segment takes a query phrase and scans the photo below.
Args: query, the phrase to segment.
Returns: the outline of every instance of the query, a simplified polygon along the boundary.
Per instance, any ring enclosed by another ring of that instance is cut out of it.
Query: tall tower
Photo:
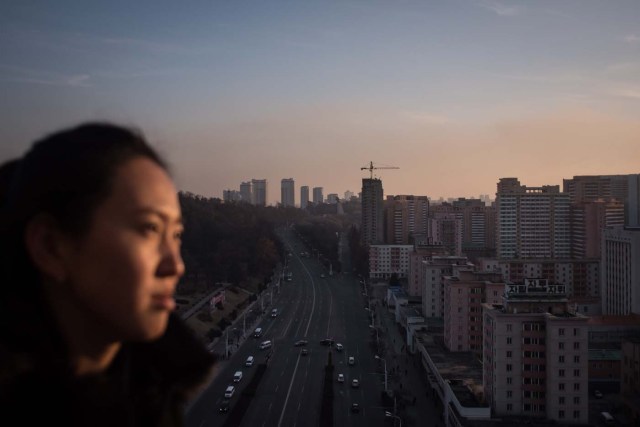
[[[240,186],[240,194],[241,200],[248,203],[252,203],[252,186],[251,182],[242,182]]]
[[[300,197],[300,208],[304,210],[307,206],[309,202],[309,187],[307,186],[301,186],[300,191],[301,192]]]
[[[295,193],[294,180],[291,178],[281,180],[281,202],[282,206],[287,207],[293,207],[295,204]]]
[[[319,204],[324,202],[323,191],[323,187],[314,187],[313,190],[313,203],[315,204]]]
[[[384,239],[384,214],[382,181],[376,178],[362,179],[362,199],[361,203],[362,207],[362,229],[361,238],[363,243],[367,245],[378,244],[382,244]]]
[[[517,178],[501,178],[497,186],[496,202],[497,210],[497,257],[502,259],[553,258],[570,258],[570,211],[569,194],[559,192],[559,186],[526,187],[520,184]]]
[[[252,201],[254,205],[259,206],[266,206],[267,202],[267,179],[252,179],[252,186],[253,194]]]

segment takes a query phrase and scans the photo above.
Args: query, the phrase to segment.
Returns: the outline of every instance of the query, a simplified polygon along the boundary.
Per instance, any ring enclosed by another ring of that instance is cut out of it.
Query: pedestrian
[[[177,191],[163,161],[139,132],[110,124],[88,123],[52,134],[35,143],[25,155],[13,163],[12,170],[0,191],[0,266],[4,277],[3,290],[0,294],[0,408],[4,418],[18,420],[24,425],[61,424],[69,426],[181,426],[185,404],[201,390],[211,373],[215,358],[174,313],[175,303],[173,294],[185,267],[180,254],[180,236],[183,228]]]

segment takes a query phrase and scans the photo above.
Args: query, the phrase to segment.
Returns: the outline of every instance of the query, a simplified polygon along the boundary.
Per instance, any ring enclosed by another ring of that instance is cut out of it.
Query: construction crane
[[[399,167],[391,166],[374,166],[373,162],[371,160],[369,166],[361,167],[361,170],[369,170],[371,179],[373,179],[373,170],[376,169],[399,169]]]

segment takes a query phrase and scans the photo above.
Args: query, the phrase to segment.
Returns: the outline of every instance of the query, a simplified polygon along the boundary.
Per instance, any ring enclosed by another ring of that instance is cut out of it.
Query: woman
[[[39,422],[84,425],[137,426],[182,425],[183,405],[205,382],[214,362],[213,358],[174,314],[173,292],[185,269],[180,255],[181,213],[176,191],[165,164],[139,133],[109,124],[89,123],[53,134],[36,143],[22,159],[7,163],[0,174],[2,197],[1,230],[1,261],[6,280],[0,293],[0,402],[2,418],[17,420],[21,426]]]

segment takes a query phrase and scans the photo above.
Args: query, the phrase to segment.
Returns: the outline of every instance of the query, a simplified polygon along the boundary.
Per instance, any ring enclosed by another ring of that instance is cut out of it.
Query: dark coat
[[[161,338],[151,343],[124,344],[109,370],[103,374],[78,378],[72,375],[65,347],[49,311],[41,296],[27,298],[5,294],[0,296],[0,416],[3,421],[11,420],[11,425],[116,426],[183,426],[184,405],[205,385],[215,359],[194,336],[177,315],[171,314],[167,330]]]

